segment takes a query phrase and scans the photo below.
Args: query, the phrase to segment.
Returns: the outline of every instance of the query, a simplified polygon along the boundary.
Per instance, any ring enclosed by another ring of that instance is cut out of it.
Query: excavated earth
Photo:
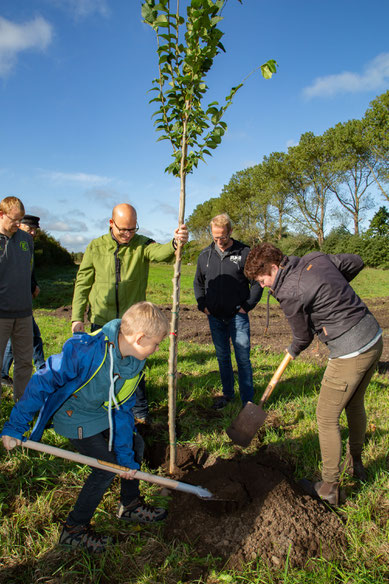
[[[248,456],[237,455],[233,460],[206,460],[201,468],[182,473],[182,480],[188,483],[205,487],[214,495],[214,499],[202,499],[196,496],[177,491],[173,492],[164,534],[168,540],[177,539],[191,545],[200,557],[205,557],[209,554],[220,559],[220,563],[239,570],[258,557],[275,567],[283,567],[287,563],[292,567],[305,567],[311,557],[321,557],[332,560],[341,555],[347,546],[342,521],[335,512],[321,502],[305,494],[293,480],[290,467],[263,448],[254,455]],[[181,465],[185,456],[181,451],[177,462]],[[193,451],[187,449],[187,459],[193,458]]]

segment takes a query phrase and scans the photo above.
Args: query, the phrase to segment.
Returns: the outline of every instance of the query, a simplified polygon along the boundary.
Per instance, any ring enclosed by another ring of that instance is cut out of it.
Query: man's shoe
[[[218,410],[224,409],[228,404],[228,403],[232,402],[234,398],[232,397],[227,397],[223,395],[224,396],[219,396],[215,398],[212,407],[213,409]]]
[[[313,497],[319,498],[324,501],[331,505],[335,506],[339,505],[340,494],[339,493],[339,483],[335,482],[331,483],[323,481],[315,482],[315,483],[305,478],[301,480],[300,479],[299,483],[303,490],[308,494]]]
[[[13,386],[13,379],[8,375],[1,377],[1,385],[9,386]]]
[[[353,456],[347,448],[345,459],[340,468],[342,474],[344,472],[363,482],[367,482],[367,474],[362,462],[361,455]]]
[[[125,506],[121,503],[119,503],[117,514],[117,518],[125,521],[141,523],[151,523],[160,521],[166,518],[167,514],[167,510],[159,507],[154,507],[145,503],[142,497],[138,497],[129,505]]]
[[[71,526],[65,523],[59,540],[59,544],[70,548],[82,548],[91,553],[101,553],[105,551],[107,545],[111,543],[109,536],[98,534],[93,531],[89,525],[79,525]]]

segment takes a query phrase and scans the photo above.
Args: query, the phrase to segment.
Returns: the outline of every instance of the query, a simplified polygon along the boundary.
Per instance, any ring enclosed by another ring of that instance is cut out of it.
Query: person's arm
[[[64,346],[62,353],[50,357],[46,362],[46,367],[35,373],[30,380],[21,398],[12,409],[9,421],[5,423],[1,436],[8,436],[23,441],[23,435],[29,430],[30,425],[36,414],[41,409],[49,395],[65,385],[70,381],[77,378],[79,374],[77,356],[77,348],[67,342]]]
[[[287,350],[294,359],[304,350],[309,346],[313,339],[314,335],[310,325],[310,320],[309,315],[304,308],[304,303],[299,299],[293,298],[292,296],[280,300],[280,306],[291,328],[292,334],[292,341]]]
[[[331,261],[342,274],[347,281],[349,282],[354,279],[363,268],[364,267],[364,263],[362,259],[359,255],[353,254],[335,254],[337,255],[328,254],[328,256]]]
[[[247,313],[254,308],[258,303],[262,297],[263,289],[259,283],[255,281],[250,281],[250,293],[248,299],[241,303],[241,308]]]
[[[139,469],[140,465],[134,460],[133,439],[135,424],[132,408],[135,403],[135,395],[126,402],[120,405],[119,409],[114,411],[114,433],[113,446],[118,464],[133,469]]]
[[[145,256],[149,261],[153,261],[157,262],[170,260],[174,255],[174,253],[177,248],[177,240],[184,244],[188,241],[188,232],[187,228],[185,224],[184,224],[174,230],[174,236],[172,240],[166,244],[160,244],[150,240],[150,244],[146,244],[145,252]]]
[[[93,262],[93,253],[89,244],[85,252],[77,274],[74,290],[72,306],[72,332],[82,332],[84,329],[84,316],[90,292],[91,289],[95,280],[95,270]]]
[[[193,283],[194,288],[194,292],[198,307],[199,310],[203,312],[206,310],[205,284],[205,275],[202,269],[201,264],[201,254],[198,258],[196,271]]]

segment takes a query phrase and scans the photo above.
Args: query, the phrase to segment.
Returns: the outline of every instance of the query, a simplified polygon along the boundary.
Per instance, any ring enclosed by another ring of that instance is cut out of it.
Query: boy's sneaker
[[[72,548],[83,548],[92,553],[101,553],[105,551],[107,545],[111,543],[109,536],[98,534],[91,529],[90,525],[80,525],[70,526],[65,523],[59,540],[59,544]]]
[[[125,506],[121,503],[119,503],[117,514],[117,518],[125,521],[141,523],[150,523],[160,521],[166,518],[167,514],[167,510],[160,507],[153,507],[145,502],[142,497],[138,497],[132,501],[130,505]]]

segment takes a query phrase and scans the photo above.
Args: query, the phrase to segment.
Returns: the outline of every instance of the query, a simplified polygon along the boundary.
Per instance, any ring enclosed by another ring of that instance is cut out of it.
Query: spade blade
[[[243,447],[247,447],[267,417],[267,413],[259,406],[251,402],[248,402],[226,431],[227,434],[233,442]]]

